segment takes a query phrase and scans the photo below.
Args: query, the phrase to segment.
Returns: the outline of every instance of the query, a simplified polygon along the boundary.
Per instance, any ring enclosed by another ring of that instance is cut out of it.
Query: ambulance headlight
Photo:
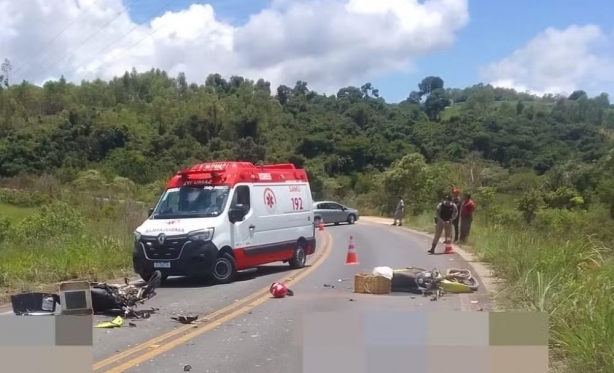
[[[134,241],[137,242],[140,240],[141,236],[142,236],[140,232],[136,231],[134,233]]]
[[[192,240],[193,241],[208,241],[212,239],[214,232],[214,228],[208,228],[206,229],[193,231],[188,233],[188,239]]]

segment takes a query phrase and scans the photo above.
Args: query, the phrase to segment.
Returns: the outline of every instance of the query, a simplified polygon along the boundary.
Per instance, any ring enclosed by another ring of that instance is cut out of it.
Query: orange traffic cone
[[[350,236],[349,241],[348,251],[346,259],[346,265],[355,265],[359,264],[355,248],[353,241],[353,236]]]
[[[320,218],[318,227],[319,231],[324,231],[324,222],[322,218]]]
[[[444,254],[450,254],[454,253],[451,241],[451,239],[446,239],[445,246]]]

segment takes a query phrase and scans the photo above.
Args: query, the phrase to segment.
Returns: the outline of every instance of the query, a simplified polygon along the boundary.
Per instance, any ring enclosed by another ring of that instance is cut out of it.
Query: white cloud
[[[178,12],[168,12],[143,25],[132,22],[121,0],[96,1],[92,0],[0,0],[0,58],[9,58],[13,64],[12,82],[27,80],[37,83],[64,75],[69,80],[100,78],[107,79],[135,67],[140,70],[156,67],[174,73],[184,71],[190,80],[203,81],[209,73],[234,74],[270,80],[274,86],[281,84],[293,85],[297,80],[307,81],[312,88],[331,92],[344,85],[364,82],[375,74],[409,70],[415,59],[433,52],[451,47],[455,40],[455,34],[469,22],[467,0],[328,0],[316,1],[294,0],[276,0],[267,8],[251,16],[245,24],[237,26],[220,21],[211,5],[195,5]],[[228,6],[238,6],[246,2],[227,0]],[[64,29],[63,33],[49,43],[50,39]]]
[[[614,78],[614,52],[613,46],[614,39],[604,33],[599,27],[594,25],[580,26],[573,25],[563,30],[549,28],[532,39],[523,47],[515,51],[509,56],[482,69],[481,74],[483,79],[493,85],[532,92],[536,94],[552,93],[568,94],[577,89],[582,89],[596,93],[613,88]]]

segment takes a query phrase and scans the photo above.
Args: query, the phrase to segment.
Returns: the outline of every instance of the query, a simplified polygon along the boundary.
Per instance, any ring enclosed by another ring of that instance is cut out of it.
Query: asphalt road
[[[490,310],[483,287],[475,294],[448,294],[436,301],[410,294],[380,295],[353,294],[353,276],[362,271],[371,272],[375,266],[437,268],[443,272],[451,267],[472,269],[457,254],[429,255],[430,237],[385,223],[361,220],[354,225],[327,226],[324,232],[318,234],[318,253],[307,260],[312,266],[292,272],[286,264],[272,264],[241,274],[238,281],[232,284],[214,286],[180,278],[170,278],[157,292],[157,296],[143,305],[141,309],[157,308],[150,318],[142,320],[125,320],[122,329],[94,329],[94,373],[146,372],[150,373],[181,372],[187,364],[197,373],[231,372],[270,373],[329,372],[336,371],[368,372],[381,371],[389,365],[416,364],[415,360],[394,362],[392,357],[367,370],[363,352],[352,349],[353,341],[360,339],[358,314],[372,314],[379,311],[467,311]],[[288,281],[296,296],[272,300],[267,289],[275,281]],[[346,266],[345,262],[350,235],[354,240],[360,265]],[[335,356],[325,357],[308,349],[314,346],[325,346],[327,342],[335,344]],[[196,325],[183,325],[170,318],[179,315],[200,315]],[[345,345],[347,358],[339,357],[338,345]],[[107,316],[95,316],[95,323],[113,320]],[[328,312],[319,323],[311,320],[322,312]],[[410,355],[402,351],[395,355],[406,358]],[[9,316],[4,308],[0,313]],[[443,243],[438,250],[443,251]]]
[[[182,372],[185,365],[191,365],[191,372],[202,373],[227,372],[278,373],[345,371],[362,372],[382,371],[384,362],[365,371],[365,361],[352,345],[359,321],[351,316],[333,316],[318,326],[331,332],[308,333],[316,327],[304,326],[315,321],[301,315],[322,312],[356,312],[364,314],[374,311],[475,311],[486,308],[483,290],[475,294],[448,294],[436,301],[410,294],[392,295],[366,295],[353,293],[353,276],[360,271],[371,271],[375,266],[438,268],[443,272],[448,268],[471,268],[457,255],[428,255],[429,238],[398,227],[377,223],[360,221],[354,225],[327,226],[324,232],[320,233],[319,250],[328,251],[327,256],[320,258],[321,263],[310,268],[290,285],[296,296],[282,299],[271,299],[265,295],[243,301],[249,295],[291,275],[287,265],[272,265],[260,269],[253,275],[246,274],[241,281],[228,285],[204,286],[182,279],[171,279],[146,306],[161,308],[147,320],[132,322],[137,326],[114,329],[95,329],[94,371],[98,373],[141,372]],[[171,319],[175,314],[206,315],[221,308],[236,305],[225,314],[215,315],[197,326],[184,326]],[[327,357],[318,352],[318,357],[309,358],[314,352],[307,347],[327,343],[348,344],[345,354]],[[350,235],[353,236],[360,264],[355,266],[344,266]],[[151,340],[162,333],[177,333],[165,341]],[[411,364],[404,361],[394,363],[389,358],[385,365]],[[399,356],[407,359],[409,354],[401,352]],[[305,348],[300,341],[305,341]]]

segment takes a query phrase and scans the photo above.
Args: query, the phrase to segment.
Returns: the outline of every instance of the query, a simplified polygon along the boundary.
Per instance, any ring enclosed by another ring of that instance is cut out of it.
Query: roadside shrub
[[[12,205],[19,207],[37,207],[41,206],[50,202],[50,197],[46,194],[36,191],[26,191],[10,189],[0,189],[0,202]]]
[[[31,241],[48,240],[54,238],[61,238],[70,235],[83,234],[84,222],[84,217],[75,210],[65,203],[57,202],[52,204],[43,206],[37,214],[27,218],[15,225],[14,230],[14,236],[17,240],[26,241]]]
[[[4,216],[0,216],[0,242],[4,241],[5,240],[9,237],[11,229],[11,222],[8,218]]]
[[[536,228],[542,230],[570,233],[585,232],[587,228],[588,214],[586,211],[574,211],[562,209],[545,209],[538,212],[535,220],[533,223]]]

